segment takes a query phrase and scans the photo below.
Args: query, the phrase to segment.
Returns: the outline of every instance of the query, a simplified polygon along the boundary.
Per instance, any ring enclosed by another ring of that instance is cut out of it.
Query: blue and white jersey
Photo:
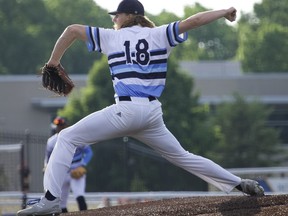
[[[93,154],[93,152],[90,146],[88,145],[84,145],[86,146],[79,146],[77,147],[75,152],[74,155],[71,165],[70,169],[74,169],[80,166],[85,166],[89,163],[92,158]]]
[[[87,145],[84,146],[78,146],[76,149],[71,165],[70,170],[73,169],[74,169],[80,166],[86,166],[90,161],[92,159],[93,153],[91,146]],[[49,160],[53,150],[56,144],[57,140],[58,133],[56,133],[47,140],[46,151],[45,153],[44,166],[46,166]]]
[[[87,26],[86,29],[86,33],[88,38],[87,45],[89,51],[97,51],[107,55],[110,70],[113,82],[113,85],[116,96],[147,97],[149,96],[160,97],[161,94],[165,86],[167,67],[167,60],[173,47],[187,40],[187,33],[179,35],[179,22],[175,22],[170,24],[152,28],[136,26],[125,28],[118,30]]]

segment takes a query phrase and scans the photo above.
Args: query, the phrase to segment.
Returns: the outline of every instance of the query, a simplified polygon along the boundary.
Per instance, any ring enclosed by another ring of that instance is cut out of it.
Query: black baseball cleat
[[[39,202],[25,209],[21,210],[20,209],[17,213],[17,216],[55,216],[59,215],[62,211],[60,207],[60,198],[56,198],[55,200],[51,201],[47,200],[44,196],[43,198],[41,198]]]

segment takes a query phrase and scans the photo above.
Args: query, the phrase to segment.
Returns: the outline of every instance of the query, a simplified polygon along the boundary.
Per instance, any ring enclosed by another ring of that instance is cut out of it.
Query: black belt
[[[131,97],[129,96],[120,96],[118,97],[119,101],[132,101]],[[149,101],[150,102],[156,100],[156,97],[152,96],[150,96],[148,97]]]

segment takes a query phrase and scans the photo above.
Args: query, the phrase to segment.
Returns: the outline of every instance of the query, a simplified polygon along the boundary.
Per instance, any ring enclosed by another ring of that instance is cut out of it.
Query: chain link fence
[[[47,135],[40,135],[36,133],[33,133],[28,130],[22,131],[5,131],[1,130],[0,133],[0,152],[1,156],[0,163],[0,170],[8,170],[8,172],[1,172],[0,178],[1,186],[0,191],[18,191],[43,192],[43,175],[42,173],[46,143],[49,136]],[[16,145],[21,145],[21,149],[11,148]],[[13,179],[13,187],[11,187],[11,183],[10,179]],[[5,187],[5,182],[7,183]],[[14,149],[13,151],[10,149]]]

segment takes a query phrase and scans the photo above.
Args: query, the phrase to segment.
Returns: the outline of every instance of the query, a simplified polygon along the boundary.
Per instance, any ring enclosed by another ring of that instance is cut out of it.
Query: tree
[[[174,52],[178,57],[176,58],[183,60],[223,60],[230,59],[234,58],[238,45],[237,40],[237,30],[233,27],[226,24],[225,19],[221,19],[214,22],[204,27],[203,27],[189,31],[188,35],[188,39],[186,42],[175,48]],[[174,14],[163,10],[159,15],[155,16],[151,16],[151,18],[155,23],[156,25],[160,25],[187,18],[196,13],[209,10],[198,3],[194,4],[196,5],[190,6],[186,6],[184,9],[184,16],[180,18]]]
[[[36,73],[37,71],[36,67],[41,61],[41,55],[46,48],[45,44],[38,40],[42,35],[41,33],[47,25],[47,21],[46,17],[49,17],[43,2],[38,0],[0,0],[0,13],[1,31],[0,44],[2,51],[0,54],[0,74],[13,74]],[[41,17],[44,19],[39,19]]]
[[[253,167],[272,166],[278,163],[276,159],[274,162],[271,156],[279,154],[279,132],[273,128],[269,128],[266,122],[271,111],[271,110],[266,107],[262,104],[256,101],[248,102],[243,99],[240,95],[234,93],[234,101],[230,103],[224,102],[217,106],[215,115],[212,121],[213,121],[215,136],[217,139],[217,144],[209,151],[209,157],[213,160],[228,168],[247,167]]]
[[[274,0],[263,0],[262,3],[256,4],[254,6],[254,10],[255,14],[245,14],[241,17],[238,28],[239,38],[238,58],[242,61],[243,70],[246,72],[288,72],[288,65],[286,57],[288,53],[287,48],[288,41],[287,18],[288,20],[287,12],[288,6],[286,0],[272,1]]]
[[[257,18],[261,20],[268,20],[273,23],[276,23],[283,26],[288,26],[288,18],[287,13],[288,7],[287,0],[279,0],[275,1],[271,0],[262,0],[262,2],[260,3],[256,3],[254,6],[254,11],[256,15]]]
[[[237,34],[237,29],[234,27],[227,24],[224,18],[213,22],[208,25],[189,31],[188,41],[183,44],[185,46],[184,53],[180,56],[184,59],[203,60],[221,60],[234,59],[236,51],[238,47]],[[199,12],[209,10],[197,3],[192,7],[186,6],[184,10],[184,17],[188,17]]]
[[[95,1],[91,0],[72,1],[68,0],[44,0],[46,6],[50,16],[53,21],[54,21],[49,28],[50,44],[50,48],[46,50],[50,56],[50,54],[56,41],[56,40],[67,26],[75,23],[80,24],[94,26],[108,27],[112,27],[113,24],[109,15],[106,10],[103,9],[98,6]],[[96,53],[89,53],[86,46],[83,46],[83,42],[77,41],[72,46],[65,54],[62,60],[62,64],[64,65],[66,70],[70,73],[79,74],[86,74],[92,66],[94,61],[100,59],[100,55]],[[47,57],[45,60],[48,61]]]
[[[288,52],[287,48],[288,42],[288,28],[277,24],[268,22],[266,23],[262,22],[260,26],[255,30],[251,29],[247,29],[242,31],[240,40],[242,40],[240,43],[242,47],[239,51],[239,55],[243,56],[242,60],[242,66],[244,71],[263,72],[288,72],[288,64],[286,56],[288,56]],[[253,35],[253,38],[248,36]]]
[[[0,74],[36,74],[49,58],[54,45],[57,39],[66,27],[71,24],[76,23],[97,26],[109,27],[113,25],[111,19],[106,10],[99,7],[93,0],[71,1],[63,0],[59,1],[55,0],[0,0],[0,14],[1,30],[0,45],[3,52],[0,53]],[[77,42],[67,53],[63,58],[63,64],[69,73],[75,73],[79,74],[86,73],[92,65],[95,60],[101,57],[95,53],[93,54],[88,53],[87,48],[81,42]],[[79,57],[83,57],[80,61]]]

